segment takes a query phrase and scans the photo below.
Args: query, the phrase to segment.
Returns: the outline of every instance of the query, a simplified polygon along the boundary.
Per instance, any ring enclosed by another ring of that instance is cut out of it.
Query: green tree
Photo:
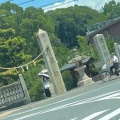
[[[57,38],[57,35],[56,37],[53,33],[50,37],[52,46],[54,51],[54,53],[58,62],[60,68],[61,67],[65,64],[63,63],[67,63],[68,62],[71,55],[70,53],[70,49],[63,43],[60,41],[61,40]]]
[[[40,71],[40,65],[39,64],[35,67],[32,66],[34,65],[29,65],[29,70],[23,73],[26,85],[27,85],[28,92],[29,92],[32,103],[33,101],[37,101],[43,99],[44,99],[44,95],[43,94],[44,92],[42,88],[42,81],[39,77],[38,74]]]
[[[17,5],[15,4],[11,4],[10,2],[6,2],[6,3],[1,4],[0,9],[0,27],[1,29],[5,29],[12,28],[16,30],[16,35],[19,31],[19,26],[18,26],[21,21],[22,21],[23,15],[23,9]]]
[[[0,30],[0,35],[1,33],[2,37],[0,40],[0,63],[1,63],[3,67],[10,67],[17,66],[21,64],[26,62],[27,61],[31,59],[31,55],[26,54],[24,50],[24,48],[26,45],[25,39],[22,38],[18,36],[19,37],[12,37],[15,33],[13,29],[8,29],[6,30]],[[3,38],[8,38],[6,39]]]
[[[105,3],[105,4],[102,9],[103,9],[103,13],[108,16],[109,19],[120,17],[120,2],[116,3],[115,0],[112,0],[107,3]]]
[[[72,90],[70,89],[74,88],[74,80],[71,75],[70,72],[71,71],[64,71],[62,74],[63,79],[65,86],[67,90]]]
[[[47,13],[51,18],[55,24],[55,34],[62,42],[63,43],[69,48],[71,49],[72,48],[76,46],[78,46],[78,41],[77,43],[76,36],[78,35],[85,36],[86,34],[87,26],[89,26],[89,25],[104,21],[105,19],[106,21],[106,16],[102,13],[85,6],[79,6],[75,5],[77,6],[66,8],[58,9],[54,11],[47,12]]]
[[[110,53],[111,53],[115,52],[114,43],[115,43],[115,39],[114,38],[110,38],[112,37],[107,33],[107,37],[105,38],[108,49]]]
[[[80,48],[80,51],[79,51],[82,56],[89,56],[93,57],[96,62],[99,58],[97,50],[95,46],[95,45],[88,44],[90,45],[88,45],[86,38],[82,36],[78,35],[77,37]]]
[[[26,51],[28,51],[28,53],[32,55],[33,58],[39,54],[40,52],[38,44],[36,39],[36,35],[39,29],[41,29],[48,32],[49,35],[54,33],[54,25],[49,17],[45,14],[41,8],[37,8],[39,9],[32,7],[28,7],[30,8],[25,9],[23,16],[22,22],[21,22],[19,26],[20,28],[20,30],[19,35],[23,37],[24,38],[25,38],[27,44]]]

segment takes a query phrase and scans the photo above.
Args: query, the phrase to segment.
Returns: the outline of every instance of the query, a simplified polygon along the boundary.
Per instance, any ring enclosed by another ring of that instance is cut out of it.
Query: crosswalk
[[[42,111],[31,114],[26,115],[19,118],[13,120],[22,120],[26,119],[25,120],[30,118],[36,116],[49,113],[50,112],[52,112],[65,109],[67,108],[71,108],[72,107],[81,105],[90,104],[96,102],[111,100],[120,100],[120,90],[115,90],[117,91],[114,91],[107,93],[92,97],[85,99],[72,102],[65,104],[55,107]],[[108,109],[103,110],[94,112],[91,114],[87,116],[86,116],[83,118],[82,119],[77,116],[78,117],[70,119],[71,120],[90,120],[94,119],[99,120],[108,120],[120,114],[120,108],[117,109],[112,111],[109,107]]]
[[[94,113],[90,115],[85,117],[86,118],[81,119],[81,120],[90,120],[94,119],[95,120],[95,118],[99,117],[99,119],[96,120],[109,120],[116,116],[120,114],[120,108],[117,109],[103,116],[102,114],[106,112],[109,112],[109,109],[104,110],[97,112]],[[80,119],[81,118],[76,118],[72,119],[69,120],[80,120]],[[100,118],[100,114],[102,117]],[[120,119],[119,118],[119,120],[120,120]]]
[[[120,114],[120,108],[110,113],[99,119],[100,120],[108,120],[119,114]]]
[[[0,120],[31,120],[39,116],[46,115],[51,113],[51,114],[60,112],[61,113],[63,111],[69,112],[70,108],[72,111],[72,107],[73,109],[75,108],[79,110],[80,110],[80,114],[76,114],[73,116],[71,115],[67,117],[69,117],[68,120],[109,120],[120,115],[120,107],[119,109],[120,102],[119,104],[120,96],[120,90],[117,90],[109,92],[102,94],[100,94],[89,97],[82,99],[76,99],[72,101],[64,103],[65,104],[59,104],[53,107],[49,107],[46,109],[41,108],[37,108],[34,110],[30,110],[26,112],[24,112],[17,114],[0,118]],[[98,107],[94,107],[94,105],[98,105]],[[109,106],[105,105],[106,103],[110,103],[107,105]],[[90,105],[90,107],[86,107],[86,106]],[[107,106],[107,107],[104,107],[104,105]],[[85,111],[87,112],[85,114],[84,110]],[[63,117],[65,116],[61,116],[61,118]],[[110,106],[108,105],[112,105],[113,106]],[[115,104],[115,105],[113,104],[114,102]],[[90,110],[87,109],[91,108],[90,109]],[[52,118],[55,119],[55,117]],[[100,106],[103,105],[102,107]],[[85,105],[85,109],[84,108]],[[37,118],[36,120],[38,120]],[[84,109],[81,109],[82,108]]]
[[[91,115],[84,118],[81,120],[90,120],[94,118],[107,111],[108,110],[105,110],[98,112],[91,114]],[[105,119],[104,118],[104,120],[105,120]]]

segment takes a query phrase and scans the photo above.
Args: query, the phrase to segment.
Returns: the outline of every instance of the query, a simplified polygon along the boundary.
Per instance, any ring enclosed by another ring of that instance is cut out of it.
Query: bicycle
[[[104,82],[106,82],[112,80],[112,76],[116,76],[115,71],[114,69],[112,74],[110,71],[110,69],[103,69],[100,73],[100,79]],[[118,72],[120,72],[120,64],[117,69]]]

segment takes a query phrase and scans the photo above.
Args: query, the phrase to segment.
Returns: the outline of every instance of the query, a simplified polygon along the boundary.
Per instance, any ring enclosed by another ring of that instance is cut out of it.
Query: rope
[[[26,66],[30,64],[40,57],[43,53],[44,51],[45,53],[45,51],[47,48],[46,46],[45,50],[41,52],[36,58],[31,61],[27,63],[16,67],[8,68],[4,67],[0,67],[0,69],[6,69],[7,70],[20,68]]]

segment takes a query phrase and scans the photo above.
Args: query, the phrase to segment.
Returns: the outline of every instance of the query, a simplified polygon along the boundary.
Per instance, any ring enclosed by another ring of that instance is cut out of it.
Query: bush
[[[29,91],[30,97],[32,102],[38,101],[44,98],[43,92],[44,94],[44,92],[41,86],[42,86],[41,82],[39,81],[41,80],[35,82],[35,83]]]
[[[74,89],[74,81],[70,73],[70,71],[66,71],[62,73],[63,80],[67,91],[72,89],[73,87]]]

